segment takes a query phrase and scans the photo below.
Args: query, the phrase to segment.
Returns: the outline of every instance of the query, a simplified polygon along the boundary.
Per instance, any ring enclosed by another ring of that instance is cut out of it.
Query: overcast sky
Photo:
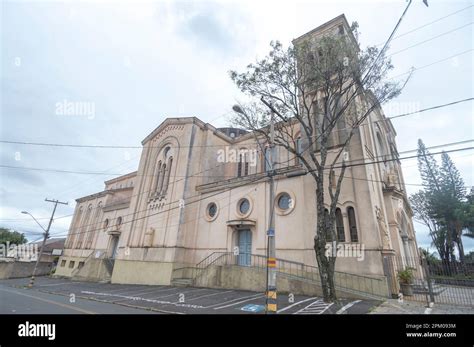
[[[247,64],[268,53],[270,40],[279,40],[284,44],[344,12],[349,22],[358,21],[362,46],[381,44],[387,39],[406,5],[406,1],[286,1],[191,1],[74,1],[1,1],[1,140],[71,144],[136,146],[167,117],[195,116],[216,126],[227,126],[231,106],[242,97],[227,75],[230,69],[242,71]],[[404,34],[393,41],[390,51],[395,68],[392,77],[405,73],[412,67],[425,67],[415,72],[400,97],[384,107],[387,117],[471,97],[473,93],[473,9],[471,1],[429,1],[429,9],[419,0],[415,0],[396,34]],[[27,232],[30,240],[41,238],[38,226],[20,212],[27,209],[45,225],[53,207],[44,198],[54,198],[69,202],[69,206],[58,206],[56,217],[72,214],[76,198],[103,190],[105,180],[137,169],[140,150],[55,147],[1,144],[0,159],[2,165],[90,172],[107,172],[112,175],[92,175],[0,168],[0,225]],[[473,103],[464,103],[393,120],[397,133],[398,148],[401,152],[417,148],[417,139],[421,137],[428,147],[473,139]],[[451,156],[468,186],[473,184],[473,150],[454,152]],[[419,190],[420,179],[415,160],[403,160],[403,167],[408,193]],[[56,220],[52,228],[52,235],[65,235],[71,219],[67,217]],[[60,109],[65,102],[75,102],[87,107],[82,114],[70,115]],[[431,242],[425,228],[415,224],[419,246],[428,247]],[[472,146],[472,142],[443,148],[447,150]],[[464,240],[467,251],[474,249],[473,240]]]

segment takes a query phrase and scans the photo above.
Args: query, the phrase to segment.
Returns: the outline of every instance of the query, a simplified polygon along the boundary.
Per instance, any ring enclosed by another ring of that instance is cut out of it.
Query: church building
[[[268,167],[265,160],[267,150],[257,146],[254,133],[235,128],[216,128],[194,116],[166,119],[141,141],[143,147],[137,171],[106,181],[103,190],[78,199],[63,253],[58,264],[56,275],[117,283],[170,285],[181,279],[191,279],[196,274],[185,269],[204,269],[202,264],[211,263],[223,254],[235,255],[233,265],[251,268],[256,260],[265,256],[270,209]],[[381,108],[376,108],[355,132],[346,153],[349,159],[360,159],[369,164],[347,167],[336,211],[337,240],[349,254],[338,256],[335,269],[339,272],[393,281],[397,273],[384,265],[387,257],[398,257],[404,266],[419,267],[412,261],[419,255],[412,220],[413,214],[408,202],[401,166],[397,159],[396,130]],[[283,267],[286,262],[313,267],[317,266],[313,245],[316,226],[315,182],[295,156],[281,149],[276,152],[275,201],[276,216],[275,223],[276,256]],[[295,43],[312,35],[320,35],[332,30],[351,32],[345,16],[341,15],[297,39]],[[335,147],[341,142],[336,131],[332,140]],[[295,142],[301,141],[301,135],[296,134]],[[377,158],[388,158],[385,163]]]

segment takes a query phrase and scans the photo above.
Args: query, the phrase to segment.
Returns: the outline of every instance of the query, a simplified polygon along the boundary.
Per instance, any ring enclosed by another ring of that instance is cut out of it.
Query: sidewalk
[[[370,314],[474,314],[474,308],[470,307],[440,304],[435,303],[432,308],[427,308],[426,303],[416,302],[406,300],[400,303],[397,299],[389,299],[385,301],[380,305],[371,311]]]

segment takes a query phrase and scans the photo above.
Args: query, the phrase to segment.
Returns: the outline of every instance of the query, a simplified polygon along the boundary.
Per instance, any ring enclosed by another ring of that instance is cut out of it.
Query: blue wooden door
[[[238,265],[245,266],[250,266],[251,264],[252,239],[252,235],[250,230],[246,229],[239,231],[238,238],[239,255],[238,260]]]

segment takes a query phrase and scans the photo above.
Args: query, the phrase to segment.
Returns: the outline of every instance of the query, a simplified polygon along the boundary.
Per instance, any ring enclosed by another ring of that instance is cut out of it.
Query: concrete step
[[[428,286],[414,285],[414,293],[417,294],[425,294],[429,293]],[[434,295],[438,295],[445,291],[446,289],[436,284],[432,284],[432,288],[433,292]]]
[[[174,286],[183,287],[192,286],[193,282],[193,279],[191,278],[176,278],[171,281],[171,285]]]

